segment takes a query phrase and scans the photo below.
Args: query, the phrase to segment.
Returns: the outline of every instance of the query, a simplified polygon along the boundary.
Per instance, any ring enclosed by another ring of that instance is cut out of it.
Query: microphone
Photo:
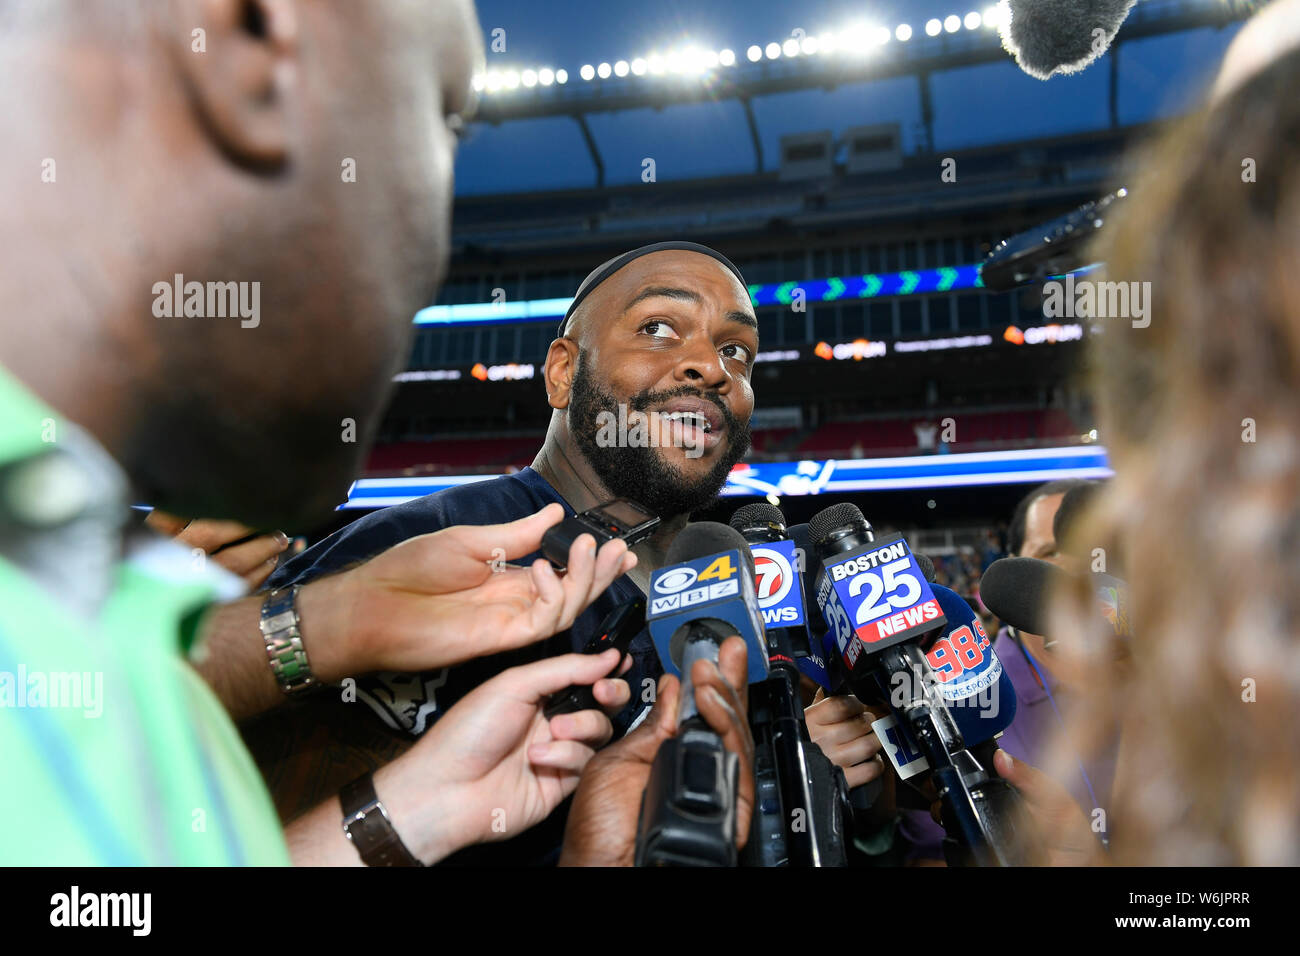
[[[650,605],[646,616],[649,632],[665,671],[683,677],[683,701],[687,700],[690,665],[702,654],[716,658],[716,648],[727,636],[740,635],[748,647],[748,682],[766,679],[769,670],[764,625],[759,615],[754,573],[755,565],[746,540],[736,530],[716,522],[694,522],[677,535],[667,553],[667,564],[652,574],[648,593]],[[698,639],[711,632],[715,638],[712,653],[705,647],[695,648],[688,662],[684,656],[692,626]]]
[[[800,865],[848,865],[844,835],[849,790],[843,774],[809,737],[800,695],[800,671],[795,662],[810,658],[807,630],[801,626],[805,618],[799,556],[794,542],[787,538],[784,514],[772,504],[760,503],[738,508],[729,524],[748,541],[757,571],[757,590],[760,608],[767,624],[791,621],[792,627],[769,627],[766,632],[772,677],[750,688],[749,719],[755,746],[756,803],[753,832],[745,851],[745,862],[763,866]]]
[[[796,665],[801,673],[815,681],[830,696],[834,694],[834,689],[844,683],[842,676],[835,669],[834,655],[827,644],[825,622],[820,614],[807,614],[803,635],[808,650],[806,655],[796,654]],[[787,534],[793,546],[797,566],[800,571],[801,599],[805,607],[812,605],[808,595],[809,575],[808,555],[815,557],[807,523],[789,527]],[[884,784],[883,777],[849,790],[850,806],[858,810],[869,810],[881,796]],[[779,514],[779,509],[760,503],[749,508],[771,508]],[[738,517],[746,509],[736,512]],[[733,518],[733,527],[737,521]]]
[[[1073,279],[1069,274],[1089,271],[1095,264],[1091,254],[1094,240],[1118,210],[1128,195],[1128,188],[1122,188],[1097,200],[1089,201],[1071,212],[1001,241],[989,254],[979,268],[981,281],[988,290],[1005,292],[1027,283],[1040,283],[1054,276],[1066,276],[1064,294],[1066,300],[1074,301]]]
[[[809,521],[809,532],[822,565],[815,587],[816,600],[834,640],[852,692],[866,704],[888,700],[892,716],[873,723],[900,778],[905,779],[927,768],[941,801],[949,862],[1002,866],[1026,859],[1029,847],[1015,824],[1018,794],[987,767],[993,745],[982,746],[983,764],[969,748],[956,721],[953,704],[933,688],[950,682],[960,700],[981,688],[991,687],[1004,676],[991,647],[980,647],[978,634],[964,619],[971,609],[951,590],[945,598],[955,618],[950,622],[933,585],[927,581],[901,534],[877,537],[858,507],[846,502],[826,509]],[[969,668],[975,675],[969,684],[961,675]],[[947,677],[936,675],[931,656]],[[907,752],[907,759],[900,763],[899,752]]]
[[[1051,562],[1025,557],[1010,557],[996,560],[985,571],[980,584],[980,598],[995,615],[1010,627],[1034,634],[1048,636],[1051,629],[1049,608],[1052,595],[1071,585],[1076,579],[1069,573]],[[1123,638],[1131,638],[1128,611],[1127,586],[1120,578],[1098,572],[1090,572],[1090,578],[1099,611],[1117,636]]]
[[[981,622],[969,604],[958,594],[945,586],[934,584],[933,589],[947,623],[942,633],[925,647],[927,662],[937,682],[936,690],[951,713],[963,740],[969,749],[991,739],[1011,725],[1017,710],[1017,697],[1013,684],[1004,669]]]
[[[835,669],[834,659],[835,655],[828,650],[826,624],[820,613],[807,613],[805,622],[809,651],[808,657],[796,657],[796,664],[800,672],[814,680],[830,695],[843,680]],[[803,604],[806,609],[814,606],[810,589],[816,559],[806,522],[788,528],[787,533],[795,548],[794,553],[799,570]]]
[[[1069,74],[1081,71],[1106,51],[1137,0],[1005,0],[999,30],[1004,48],[1013,55],[1023,71],[1039,79],[1046,80],[1056,73]]]
[[[743,536],[727,526],[709,521],[689,525],[675,537],[667,555],[668,565],[651,575],[647,621],[664,669],[682,675],[677,735],[665,741],[656,755],[643,797],[639,816],[635,860],[637,866],[736,866],[736,822],[739,757],[725,749],[721,737],[699,714],[690,673],[697,659],[717,661],[720,643],[735,633],[743,637],[749,650],[749,681],[765,679],[768,667],[763,626],[757,612],[752,558]]]

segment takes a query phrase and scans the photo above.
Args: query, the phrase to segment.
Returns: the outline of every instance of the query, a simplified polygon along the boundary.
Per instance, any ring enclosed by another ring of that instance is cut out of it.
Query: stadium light
[[[747,50],[746,57],[751,62],[757,62],[763,57],[763,51],[758,45],[751,45]]]
[[[972,11],[967,13],[964,19],[964,25],[967,30],[977,30],[982,24],[982,20],[981,16],[978,12]]]
[[[996,28],[1000,22],[1000,11],[995,5],[984,10],[982,17],[984,26],[992,28]]]
[[[553,83],[555,78],[555,72],[549,68],[543,68],[538,73],[538,80],[542,86],[550,87]]]
[[[580,70],[580,75],[583,80],[588,81],[592,80],[595,76],[595,68],[590,64],[584,64]]]
[[[645,74],[647,70],[647,63],[645,59],[639,57],[632,60],[630,67],[632,73],[638,76],[641,76]]]
[[[656,53],[650,56],[647,60],[647,65],[649,72],[653,75],[660,75],[664,73],[665,69],[665,63],[663,57]]]
[[[734,65],[736,61],[736,54],[730,49],[722,49],[718,55],[720,64],[725,67],[729,67]]]
[[[901,42],[905,42],[911,39],[912,33],[912,28],[907,24],[900,24],[895,31],[896,38]]]
[[[519,85],[520,81],[520,77],[517,71],[511,70],[504,73],[504,86],[508,89],[516,89]]]
[[[887,27],[880,26],[873,29],[872,33],[873,39],[876,45],[882,46],[888,43],[891,38],[891,33]]]
[[[945,18],[943,25],[947,33],[956,33],[961,27],[961,18],[954,14]]]
[[[472,81],[472,87],[477,92],[481,92],[484,90],[486,83],[485,77],[481,74],[475,74]]]
[[[562,85],[567,83],[568,79],[568,75],[567,71],[563,69],[558,69],[555,74],[555,78],[557,83]]]
[[[927,35],[933,37],[938,35],[942,30],[942,24],[940,20],[936,19],[930,19],[926,24],[926,31]]]
[[[602,62],[597,68],[597,74],[601,79],[605,79],[609,78],[612,72],[612,66],[607,62]]]
[[[786,57],[794,57],[798,55],[799,51],[799,41],[793,38],[785,40],[782,46],[782,51]]]
[[[806,55],[813,55],[817,53],[819,48],[818,39],[814,36],[807,36],[800,42],[799,47],[800,51]]]
[[[843,31],[839,36],[839,44],[841,48],[858,55],[862,55],[868,52],[875,43],[877,38],[872,29],[862,24],[856,24]]]
[[[765,54],[769,60],[777,60],[781,55],[782,50],[780,44],[773,41],[766,45]]]
[[[628,75],[629,71],[629,64],[624,60],[618,60],[614,66],[614,73],[619,77],[624,77]]]
[[[531,88],[537,85],[538,79],[537,72],[531,69],[525,69],[521,75],[521,82],[524,87]]]

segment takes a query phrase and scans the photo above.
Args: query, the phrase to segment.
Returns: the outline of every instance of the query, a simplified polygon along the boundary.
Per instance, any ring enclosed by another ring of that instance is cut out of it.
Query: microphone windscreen
[[[825,508],[808,521],[808,532],[813,544],[817,545],[834,533],[859,524],[870,527],[860,509],[849,501]]]
[[[1033,77],[1045,80],[1056,73],[1069,74],[1082,70],[1106,51],[1137,0],[1003,0],[1000,11],[999,28],[1004,48],[1014,56],[1020,68]]]
[[[689,524],[675,537],[666,554],[665,566],[676,565],[721,552],[734,549],[739,551],[752,579],[754,575],[754,566],[748,543],[737,530],[717,522],[700,521]]]
[[[1005,623],[1020,630],[1042,635],[1048,630],[1048,599],[1053,590],[1067,583],[1069,578],[1067,573],[1052,563],[1038,559],[1022,557],[1008,557],[993,562],[984,573],[980,583],[980,599],[991,612]]]
[[[927,555],[913,551],[913,556],[917,563],[925,579],[929,583],[934,584],[936,573],[934,563]]]
[[[729,522],[730,526],[742,534],[752,530],[774,530],[781,535],[785,535],[785,516],[778,507],[766,502],[761,502],[741,507],[735,512]]]

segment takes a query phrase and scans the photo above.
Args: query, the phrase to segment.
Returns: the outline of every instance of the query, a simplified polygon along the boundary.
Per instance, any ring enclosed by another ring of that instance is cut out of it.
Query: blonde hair
[[[1087,675],[1087,718],[1073,722],[1073,744],[1091,749],[1100,741],[1096,718],[1112,716],[1124,731],[1108,823],[1115,862],[1163,865],[1300,864],[1300,53],[1291,53],[1210,108],[1182,121],[1139,154],[1128,204],[1097,252],[1110,281],[1150,282],[1149,328],[1112,318],[1090,348],[1090,372],[1116,477],[1089,512],[1087,535],[1125,558],[1132,637],[1125,642],[1098,621],[1093,599],[1080,588],[1057,606],[1063,652]]]

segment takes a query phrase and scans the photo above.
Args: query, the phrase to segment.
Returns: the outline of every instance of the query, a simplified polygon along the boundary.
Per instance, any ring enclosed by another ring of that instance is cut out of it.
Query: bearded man
[[[571,515],[616,498],[630,498],[662,518],[655,534],[634,548],[638,566],[620,578],[564,632],[529,646],[433,673],[357,675],[353,693],[324,693],[290,714],[277,713],[247,733],[282,814],[290,818],[361,771],[393,759],[465,694],[508,667],[582,649],[611,610],[644,594],[650,573],[663,565],[668,547],[692,514],[714,501],[732,467],[748,452],[753,398],[751,374],[758,347],[757,323],[743,277],[731,262],[712,249],[689,242],[661,242],[632,250],[601,265],[582,282],[547,354],[543,376],[552,417],[544,443],[531,466],[513,475],[459,486],[370,514],[318,543],[281,567],[267,584],[274,589],[302,583],[366,560],[404,540],[455,525],[495,524],[530,515],[556,501]],[[544,862],[558,852],[565,822],[563,807],[526,836],[472,849],[475,862]],[[629,647],[631,702],[612,718],[617,738],[649,710],[653,687],[662,670],[648,632],[642,631]],[[298,723],[298,733],[286,733],[285,719]]]

